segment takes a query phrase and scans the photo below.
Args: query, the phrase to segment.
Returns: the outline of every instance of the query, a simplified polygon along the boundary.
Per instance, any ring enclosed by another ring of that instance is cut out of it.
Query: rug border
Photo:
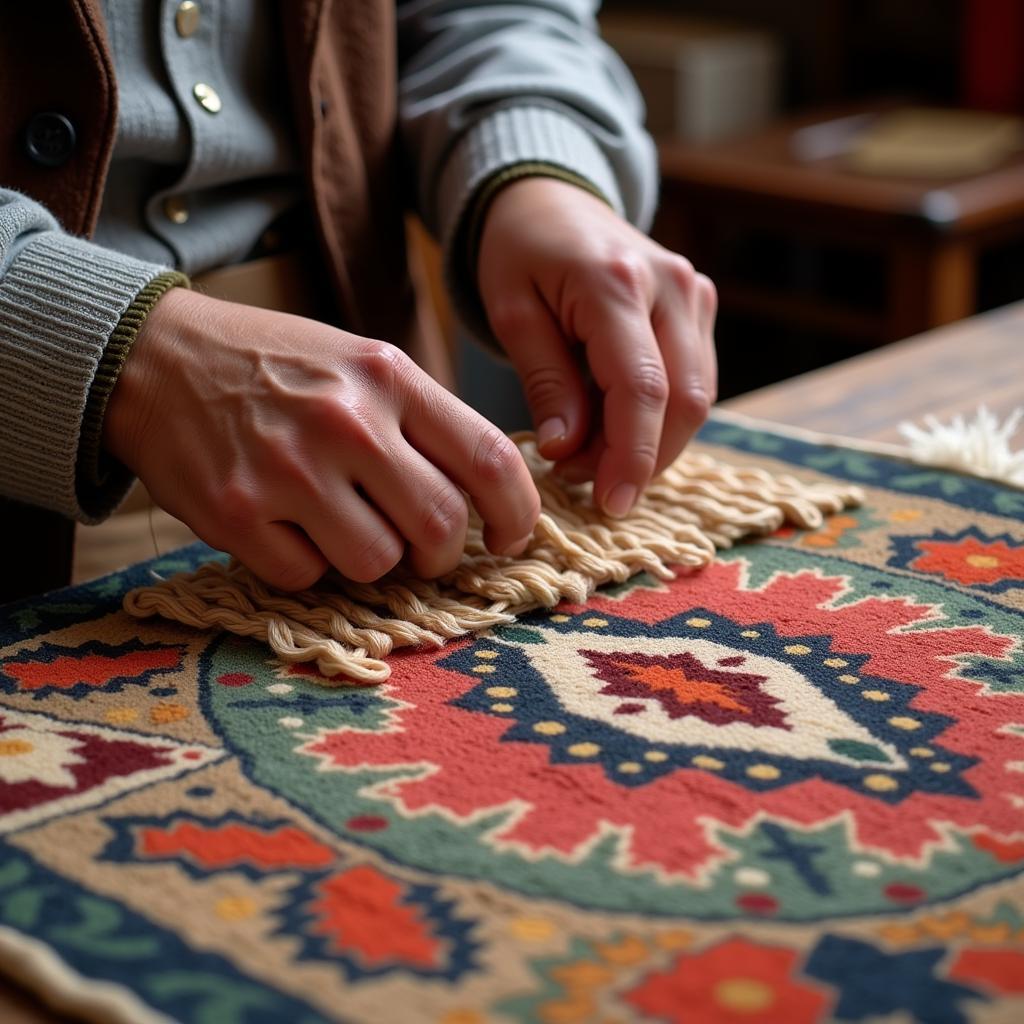
[[[772,421],[715,406],[711,411],[709,421],[716,420],[813,444],[848,448],[880,456],[900,459],[914,465],[957,474],[990,483],[994,483],[1011,490],[1024,491],[1024,484],[1018,484],[1003,477],[975,472],[960,465],[949,465],[939,462],[925,461],[914,456],[911,447],[883,441],[855,438]],[[698,433],[696,440],[701,441]]]
[[[76,970],[47,943],[0,923],[0,972],[14,983],[23,985],[54,1012],[76,1015],[99,1024],[176,1024],[175,1020],[154,1009],[131,990],[117,982],[87,978]]]

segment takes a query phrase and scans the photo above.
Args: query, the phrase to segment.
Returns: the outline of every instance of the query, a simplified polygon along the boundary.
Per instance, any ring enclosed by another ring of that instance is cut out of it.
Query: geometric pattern
[[[105,1019],[314,1023],[336,1021],[710,1021],[813,1024],[891,1020],[1016,1024],[1024,1014],[1024,497],[1014,488],[883,457],[711,420],[700,436],[713,455],[776,472],[820,474],[863,486],[867,502],[806,532],[785,530],[723,552],[705,569],[662,581],[642,576],[442,647],[402,650],[381,687],[323,687],[313,665],[285,665],[251,640],[125,616],[119,605],[129,587],[209,558],[201,545],[59,594],[0,610],[0,962],[49,957],[42,982],[64,1005],[83,1006],[89,981],[90,1012]]]
[[[950,535],[939,529],[928,535],[893,537],[892,542],[895,553],[889,559],[889,565],[920,573],[940,576],[944,580],[980,590],[996,593],[1024,586],[1024,543],[1017,542],[1007,534],[991,536],[972,526]]]

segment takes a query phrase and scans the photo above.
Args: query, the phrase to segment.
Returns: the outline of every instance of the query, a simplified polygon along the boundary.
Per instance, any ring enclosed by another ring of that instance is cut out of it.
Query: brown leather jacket
[[[296,133],[300,142],[308,198],[315,213],[323,254],[344,325],[354,332],[385,339],[415,352],[422,343],[423,326],[407,268],[403,192],[396,124],[397,79],[394,0],[284,0],[278,4],[289,75]],[[99,0],[34,0],[0,4],[0,95],[5,98],[0,120],[0,181],[37,199],[72,233],[88,237],[95,227],[116,132],[117,86]],[[77,140],[72,158],[58,167],[46,168],[28,158],[23,137],[26,124],[39,111],[58,111],[73,123]]]
[[[315,213],[323,255],[342,322],[350,330],[397,344],[429,366],[441,346],[433,317],[411,281],[405,243],[405,211],[396,124],[397,81],[394,0],[280,0],[279,7],[294,114],[309,202]],[[0,183],[26,193],[49,209],[68,232],[89,237],[96,224],[116,133],[117,85],[99,0],[0,0]],[[74,524],[53,513],[0,501],[0,529],[16,543],[0,585],[0,602],[67,583],[70,576]],[[39,112],[58,112],[72,123],[76,140],[71,158],[55,167],[42,166],[26,153],[26,124]]]

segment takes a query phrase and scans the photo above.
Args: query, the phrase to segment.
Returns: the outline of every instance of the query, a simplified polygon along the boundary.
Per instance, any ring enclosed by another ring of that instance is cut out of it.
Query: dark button
[[[72,122],[61,114],[53,112],[44,112],[35,115],[29,122],[25,132],[25,147],[28,157],[38,164],[49,167],[58,167],[66,163],[71,156],[75,147],[76,135]]]

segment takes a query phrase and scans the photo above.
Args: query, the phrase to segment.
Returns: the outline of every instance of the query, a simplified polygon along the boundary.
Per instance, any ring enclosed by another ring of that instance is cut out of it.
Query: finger
[[[717,372],[711,327],[713,316],[704,284],[696,278],[684,294],[681,290],[669,288],[662,292],[652,314],[652,324],[663,355],[669,386],[669,396],[656,470],[660,471],[675,460],[705,420],[715,393]]]
[[[520,377],[536,430],[539,450],[545,458],[564,459],[580,448],[587,437],[589,412],[587,396],[584,384],[567,342],[543,300],[535,293],[521,294],[497,304],[489,317],[491,325]]]
[[[404,553],[405,545],[395,528],[380,511],[367,502],[347,480],[332,488],[325,488],[300,511],[300,524],[325,557],[343,576],[358,582],[371,582],[380,578],[397,565]]]
[[[440,471],[399,436],[393,445],[390,457],[375,464],[370,472],[360,472],[361,467],[355,467],[356,478],[375,506],[385,514],[409,544],[409,557],[413,568],[422,578],[433,578],[451,572],[458,564],[464,551],[468,521],[468,509],[462,492]]]
[[[328,568],[328,561],[314,543],[294,524],[283,522],[269,522],[235,534],[225,548],[255,574],[267,583],[282,590],[293,591],[304,590],[314,585]]]
[[[421,390],[417,399],[409,402],[404,412],[403,431],[409,443],[469,495],[484,523],[484,541],[491,552],[517,555],[525,546],[539,515],[540,499],[529,471],[516,445],[492,424],[449,393],[431,382],[432,386]]]
[[[635,299],[627,302],[613,292],[595,297],[599,309],[592,332],[584,336],[591,370],[605,397],[603,405],[605,450],[598,465],[594,489],[595,499],[608,515],[621,516],[628,512],[653,474],[658,454],[669,391],[665,367],[651,324],[647,306]]]

